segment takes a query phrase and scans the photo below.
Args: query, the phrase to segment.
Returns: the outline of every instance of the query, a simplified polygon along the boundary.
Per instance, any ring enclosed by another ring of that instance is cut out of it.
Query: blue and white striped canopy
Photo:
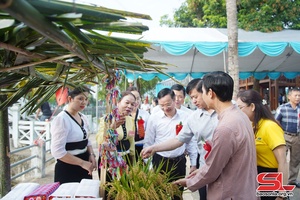
[[[228,43],[227,29],[203,28],[158,28],[149,30],[144,33],[143,40],[147,41],[152,43],[152,48],[143,56],[147,59],[166,63],[164,72],[172,76],[178,80],[182,80],[189,75],[194,78],[202,77],[206,73],[213,71],[227,71]],[[245,79],[253,76],[257,79],[263,79],[267,77],[271,79],[276,79],[282,75],[289,79],[292,79],[300,75],[300,31],[296,30],[285,30],[278,32],[264,33],[256,31],[252,32],[248,32],[243,30],[238,30],[238,46],[240,79]],[[133,80],[139,77],[145,80],[151,80],[156,76],[163,80],[170,78],[157,72],[135,72],[125,71],[127,78]]]

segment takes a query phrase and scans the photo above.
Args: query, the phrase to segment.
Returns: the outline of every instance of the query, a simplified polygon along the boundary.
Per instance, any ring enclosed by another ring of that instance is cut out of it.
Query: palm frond
[[[138,35],[149,29],[140,23],[126,22],[126,17],[145,19],[151,19],[150,16],[141,14],[95,6],[64,2],[56,0],[14,0],[12,3],[2,7],[0,14],[0,36],[0,78],[1,94],[7,94],[9,97],[6,102],[0,105],[0,109],[3,109],[15,102],[22,97],[26,97],[26,92],[35,91],[42,86],[43,90],[35,94],[39,96],[38,98],[31,98],[31,103],[25,108],[33,112],[38,99],[46,100],[53,93],[54,89],[63,85],[74,86],[84,83],[91,83],[95,84],[95,80],[101,81],[99,75],[104,74],[111,76],[115,75],[115,70],[123,69],[137,71],[147,71],[156,70],[160,72],[165,64],[144,59],[143,54],[149,50],[151,44],[138,39],[120,38],[112,37],[110,33],[115,32]],[[13,95],[11,91],[17,91]]]

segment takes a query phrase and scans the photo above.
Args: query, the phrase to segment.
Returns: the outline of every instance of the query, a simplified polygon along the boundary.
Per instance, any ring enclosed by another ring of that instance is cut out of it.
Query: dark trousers
[[[200,200],[206,200],[207,198],[206,199],[207,195],[207,186],[205,186],[201,188],[197,191],[199,192]],[[199,160],[200,162],[200,155],[198,152],[196,164],[196,168],[199,169],[200,167]]]
[[[196,162],[196,167],[198,170],[200,166],[199,162],[200,164],[200,154],[198,152]]]
[[[136,158],[136,160],[137,162],[140,158],[141,160],[140,156],[141,150],[142,152],[143,146],[141,145],[135,145],[136,154],[135,152],[136,156],[135,154]]]
[[[153,156],[153,161],[152,159],[153,167],[155,168],[158,166],[163,162],[163,165],[161,169],[166,172],[172,171],[171,170],[173,167],[174,169],[170,175],[170,182],[172,182],[178,179],[183,178],[185,177],[186,173],[186,159],[184,154],[178,157],[174,158],[169,158],[163,157],[158,154],[155,153]],[[172,199],[175,200],[179,200],[182,198],[177,196],[176,196]],[[180,187],[180,189],[183,193],[183,187]]]
[[[199,192],[200,200],[206,200],[207,198],[206,199],[207,195],[207,186],[204,186],[198,190]]]

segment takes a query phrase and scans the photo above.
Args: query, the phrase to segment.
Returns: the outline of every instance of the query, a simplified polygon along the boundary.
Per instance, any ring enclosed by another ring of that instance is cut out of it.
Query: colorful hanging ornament
[[[115,74],[109,77],[107,75],[104,79],[106,84],[107,96],[106,95],[107,106],[107,113],[108,113],[105,117],[105,121],[108,127],[112,124],[114,120],[118,121],[120,119],[120,115],[116,106],[119,95],[119,91],[115,84],[121,79],[120,72],[116,70]],[[101,160],[100,164],[101,170],[106,168],[107,164],[107,170],[112,176],[112,178],[120,178],[123,171],[127,169],[127,165],[121,154],[117,150],[113,151],[109,151],[105,150],[104,146],[100,146],[99,152],[101,156]],[[104,137],[105,142],[106,140],[106,146],[108,143],[108,148],[115,148],[118,144],[118,134],[116,130],[109,128]],[[100,181],[103,181],[102,177]]]

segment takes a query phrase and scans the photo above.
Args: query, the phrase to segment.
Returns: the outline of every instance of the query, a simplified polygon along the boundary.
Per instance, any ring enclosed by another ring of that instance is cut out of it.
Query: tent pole
[[[192,61],[190,72],[190,75],[192,73],[194,64],[195,56],[197,52],[197,48],[195,46],[194,49],[195,47]]]
[[[224,72],[226,72],[227,73],[226,60],[225,48],[223,51],[223,60],[224,68]]]
[[[255,72],[259,67],[266,57],[267,55],[265,53],[263,57],[257,66],[256,67],[254,71]]]
[[[137,80],[135,72],[133,72],[134,76],[133,84],[136,88],[137,86]]]
[[[272,70],[276,70],[280,68],[287,60],[294,52],[294,50],[291,51],[286,54],[286,55],[285,59],[278,65],[277,66],[275,69]]]
[[[127,86],[127,78],[125,77],[124,92],[125,90],[126,92]]]
[[[96,128],[94,129],[96,134],[98,130],[98,125],[99,113],[98,108],[99,110],[99,105],[98,107],[99,101],[98,103],[99,100],[98,94],[99,95],[98,89],[99,91],[98,84],[96,84],[96,121],[95,125],[96,123]],[[92,122],[93,124],[93,119]]]

